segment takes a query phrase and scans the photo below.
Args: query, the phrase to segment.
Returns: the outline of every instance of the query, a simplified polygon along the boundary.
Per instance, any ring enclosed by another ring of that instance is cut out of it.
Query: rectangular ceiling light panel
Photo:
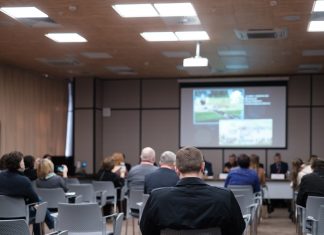
[[[61,43],[72,43],[87,42],[87,40],[83,37],[80,35],[76,33],[49,33],[44,35],[54,41]]]
[[[178,39],[173,32],[145,32],[141,33],[141,35],[145,40],[150,41],[178,41]]]
[[[157,17],[159,16],[157,12],[152,5],[153,4],[118,4],[112,6],[115,11],[121,16],[126,18],[137,17]]]
[[[190,3],[156,3],[157,4],[154,4],[155,9],[156,9],[161,17],[169,17],[188,16],[197,16],[197,14],[192,4]]]
[[[48,16],[48,15],[38,9],[39,8],[33,7],[2,7],[0,10],[4,13],[13,18],[47,18]]]
[[[311,11],[316,12],[323,12],[324,10],[324,1],[315,1],[313,6],[313,10]]]
[[[308,25],[307,31],[310,32],[323,32],[324,30],[324,21],[310,21]]]
[[[195,41],[208,40],[210,39],[206,31],[184,31],[182,32],[175,32],[175,34],[179,40],[180,41]]]

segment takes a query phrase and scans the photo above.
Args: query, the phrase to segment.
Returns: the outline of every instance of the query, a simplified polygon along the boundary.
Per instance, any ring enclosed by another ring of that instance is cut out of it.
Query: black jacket
[[[25,199],[26,203],[32,203],[40,201],[37,195],[32,186],[31,182],[28,178],[17,171],[4,171],[0,173],[0,194],[10,196],[22,197]]]
[[[276,163],[271,164],[270,168],[270,172],[271,174],[274,173],[286,174],[288,170],[288,164],[286,162],[282,162],[281,161],[280,166],[278,170],[277,167]]]
[[[324,198],[324,172],[320,173],[321,172],[316,172],[309,174],[302,177],[298,192],[296,204],[306,207],[306,203],[308,195],[309,196],[323,196]]]
[[[215,227],[220,227],[222,231],[222,235],[240,235],[244,232],[245,224],[239,206],[232,192],[227,189],[209,186],[203,181],[196,177],[181,179],[175,187],[164,188],[153,190],[145,206],[140,223],[140,228],[143,235],[159,235],[161,230],[165,228],[180,229],[199,229]]]
[[[168,187],[175,186],[179,180],[179,178],[175,171],[167,168],[160,168],[155,171],[154,172],[147,175],[145,175],[144,186],[144,193],[149,194],[150,194],[153,189],[164,187]]]

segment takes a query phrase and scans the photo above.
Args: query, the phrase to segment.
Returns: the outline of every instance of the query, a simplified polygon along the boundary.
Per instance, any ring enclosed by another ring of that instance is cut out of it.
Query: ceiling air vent
[[[54,58],[56,59],[48,58],[38,58],[37,60],[43,63],[53,66],[78,66],[82,64],[79,61],[74,58]]]
[[[234,30],[236,36],[241,40],[260,39],[282,39],[287,37],[288,36],[288,32],[287,28],[277,28],[273,29],[258,29],[240,30]]]

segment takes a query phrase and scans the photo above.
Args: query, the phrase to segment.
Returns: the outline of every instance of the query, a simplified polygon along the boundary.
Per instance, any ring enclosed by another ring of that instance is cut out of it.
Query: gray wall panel
[[[75,108],[86,108],[93,107],[93,102],[94,96],[93,92],[94,80],[93,78],[80,78],[75,80]]]
[[[324,105],[324,75],[316,75],[318,76],[313,76],[313,89],[312,104],[315,105]]]
[[[310,105],[310,76],[293,76],[289,78],[288,87],[288,105],[291,106]]]
[[[315,108],[313,109],[312,120],[312,154],[315,154],[319,156],[320,157],[324,158],[324,147],[323,149],[324,142],[323,144],[324,138],[324,107],[322,108]]]

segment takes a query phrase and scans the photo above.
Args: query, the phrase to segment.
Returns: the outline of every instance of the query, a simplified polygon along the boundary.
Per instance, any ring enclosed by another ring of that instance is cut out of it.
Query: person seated
[[[201,151],[194,147],[185,147],[177,151],[176,158],[176,170],[180,176],[180,180],[175,187],[166,187],[153,190],[144,208],[140,223],[140,229],[143,235],[159,235],[161,230],[167,228],[180,230],[193,229],[200,229],[220,227],[222,235],[240,235],[244,232],[245,225],[240,208],[232,192],[224,188],[214,187],[207,184],[202,180],[204,165],[203,157]]]
[[[153,172],[145,176],[144,185],[144,193],[146,194],[150,194],[153,189],[164,187],[175,186],[177,183],[179,179],[178,175],[176,174],[175,169],[176,156],[173,152],[169,151],[164,151],[161,155],[159,164],[160,168]]]
[[[0,173],[0,194],[9,196],[25,198],[26,204],[36,203],[41,201],[40,200],[33,187],[30,180],[22,174],[25,168],[24,164],[23,155],[21,152],[16,151],[8,153],[5,159],[5,164],[6,170]],[[54,229],[54,219],[47,210],[45,221],[49,229]],[[33,225],[34,235],[41,235],[40,227],[37,223]],[[32,206],[29,211],[30,211],[30,218],[32,222],[35,217],[36,210]]]
[[[316,155],[311,155],[308,160],[308,162],[302,165],[300,171],[298,173],[297,180],[297,184],[298,186],[301,182],[302,177],[305,175],[309,174],[313,172],[313,170],[311,166],[313,162],[317,159],[318,159],[318,156]]]
[[[292,168],[290,176],[291,182],[291,186],[294,192],[298,192],[299,188],[300,181],[299,183],[298,178],[299,173],[303,168],[303,166],[304,164],[302,159],[295,159],[297,160],[293,160],[291,166],[292,164]]]
[[[127,178],[128,188],[130,190],[135,189],[139,189],[144,190],[144,181],[145,175],[149,174],[153,172],[159,168],[155,166],[154,167],[155,159],[155,151],[150,147],[145,147],[144,149],[143,147],[140,157],[140,164],[136,165],[132,167],[128,174]]]
[[[254,154],[252,154],[250,160],[250,169],[254,170],[257,174],[259,179],[259,182],[261,187],[265,187],[266,183],[266,174],[264,169],[261,165],[259,161],[259,156]]]
[[[254,193],[260,191],[260,186],[259,179],[257,173],[253,170],[249,169],[250,164],[250,160],[249,156],[245,154],[241,154],[238,158],[238,165],[239,167],[232,169],[229,173],[225,181],[225,187],[228,187],[228,185],[251,185]]]
[[[105,157],[102,163],[102,165],[96,176],[96,180],[101,181],[111,181],[113,182],[115,187],[122,187],[124,184],[124,180],[126,172],[126,169],[120,169],[118,174],[112,171],[113,170],[115,166],[115,162],[113,158],[113,156],[109,157]]]
[[[280,153],[276,153],[274,156],[274,163],[270,165],[270,173],[273,174],[286,174],[288,170],[288,164],[286,162],[282,161],[282,158]]]
[[[213,170],[212,163],[208,161],[204,158],[205,165],[204,172],[204,178],[213,178],[214,175]]]
[[[324,160],[320,159],[318,159],[313,161],[312,166],[313,172],[302,177],[298,192],[297,197],[296,203],[301,206],[306,207],[306,203],[308,196],[319,196],[324,197]]]
[[[112,158],[114,162],[114,169],[113,167],[112,172],[123,178],[127,176],[128,171],[125,163],[124,154],[119,152],[115,152],[114,154],[113,152]]]
[[[25,166],[24,175],[30,179],[32,181],[36,180],[37,178],[37,172],[35,168],[35,158],[33,156],[29,155],[25,156],[24,157],[24,162]]]
[[[68,190],[65,180],[62,178],[67,178],[67,175],[68,169],[66,165],[61,165],[62,169],[60,169],[62,173],[63,177],[60,176],[54,173],[54,165],[52,161],[48,158],[43,158],[39,163],[37,167],[37,174],[38,178],[36,181],[36,186],[39,188],[62,188],[66,193]]]
[[[237,167],[237,163],[236,156],[235,154],[231,154],[229,157],[228,162],[226,162],[224,166],[223,173],[229,173],[232,168]]]

